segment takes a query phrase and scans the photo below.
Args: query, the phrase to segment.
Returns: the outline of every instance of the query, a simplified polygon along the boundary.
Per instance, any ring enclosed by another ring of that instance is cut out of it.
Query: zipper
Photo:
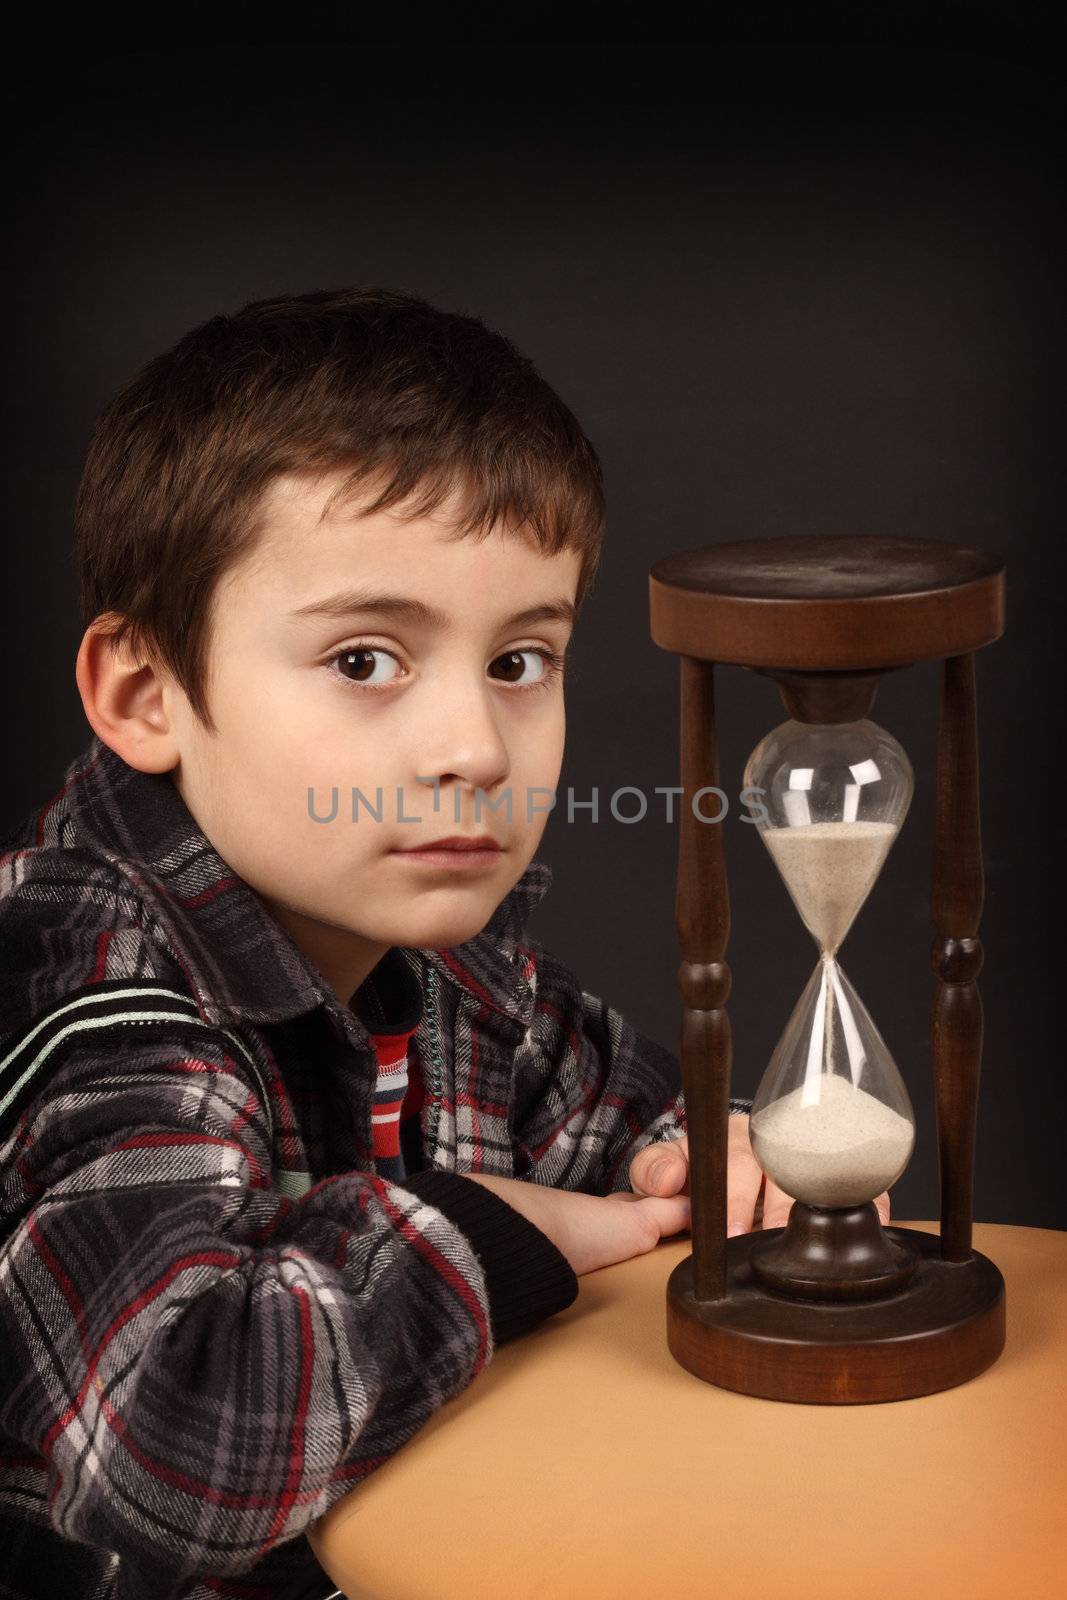
[[[443,1075],[440,1052],[440,1042],[438,1030],[438,987],[439,975],[433,966],[427,962],[426,969],[428,1028],[430,1038],[432,1074],[428,1136],[431,1165],[435,1164],[434,1158],[437,1150]]]

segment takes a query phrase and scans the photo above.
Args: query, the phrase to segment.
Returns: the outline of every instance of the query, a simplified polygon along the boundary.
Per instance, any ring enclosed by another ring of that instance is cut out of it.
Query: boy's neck
[[[321,975],[342,1006],[350,1007],[353,996],[390,948],[389,944],[364,939],[346,930],[327,925],[283,905],[258,895],[270,913]]]

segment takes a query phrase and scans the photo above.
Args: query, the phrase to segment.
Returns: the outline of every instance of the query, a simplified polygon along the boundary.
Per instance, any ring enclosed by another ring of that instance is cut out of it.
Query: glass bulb
[[[758,1164],[784,1192],[806,1204],[830,1208],[862,1205],[890,1187],[903,1173],[915,1144],[915,1120],[906,1087],[877,1028],[835,956],[879,873],[906,814],[913,791],[912,766],[896,738],[868,718],[839,724],[782,723],[760,742],[745,765],[745,788],[758,791],[766,813],[756,823],[804,924],[819,945],[820,958],[788,1022],[754,1097],[748,1130]]]
[[[824,954],[837,951],[878,875],[907,812],[913,790],[913,769],[900,743],[870,718],[837,724],[812,724],[789,720],[772,730],[754,749],[744,769],[745,789],[759,791],[765,813],[756,824],[804,923]]]
[[[833,956],[821,957],[793,1011],[753,1100],[749,1128],[752,1151],[759,1165],[785,1193],[808,1204],[831,1208],[864,1204],[892,1186],[905,1170],[915,1144],[915,1119],[908,1093],[891,1055],[860,998]]]

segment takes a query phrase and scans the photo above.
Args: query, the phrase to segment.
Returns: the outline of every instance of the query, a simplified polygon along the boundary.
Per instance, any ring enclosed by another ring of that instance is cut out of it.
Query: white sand
[[[749,1130],[753,1153],[758,1163],[784,1192],[805,1203],[826,1206],[845,1206],[862,1204],[888,1189],[902,1174],[912,1153],[916,1133],[911,1122],[875,1097],[835,1073],[821,1073],[818,1078],[819,1102],[801,1107],[804,1084],[761,1109],[751,1120]]]
[[[761,834],[792,896],[802,919],[824,952],[836,951],[875,881],[898,830],[894,823],[873,821],[837,821],[763,829]]]

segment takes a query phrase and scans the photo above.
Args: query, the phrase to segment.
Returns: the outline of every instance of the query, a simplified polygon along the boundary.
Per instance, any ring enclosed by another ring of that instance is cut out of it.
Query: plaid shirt
[[[526,935],[526,918],[553,881],[548,864],[533,861],[478,936],[451,949],[391,949],[381,968],[425,997],[413,1043],[426,1091],[419,1115],[423,1167],[395,1183],[374,1172],[370,1116],[377,1061],[358,997],[344,1007],[255,893],[214,851],[167,774],[138,773],[94,736],[53,798],[7,839],[0,870],[0,1595],[39,1600],[315,1599],[335,1592],[301,1534],[481,1373],[497,1346],[574,1301],[578,1283],[567,1260],[543,1233],[464,1172],[479,1171],[600,1195],[627,1188],[630,1159],[646,1143],[677,1137],[686,1126],[676,1058],[579,985],[566,966]]]

